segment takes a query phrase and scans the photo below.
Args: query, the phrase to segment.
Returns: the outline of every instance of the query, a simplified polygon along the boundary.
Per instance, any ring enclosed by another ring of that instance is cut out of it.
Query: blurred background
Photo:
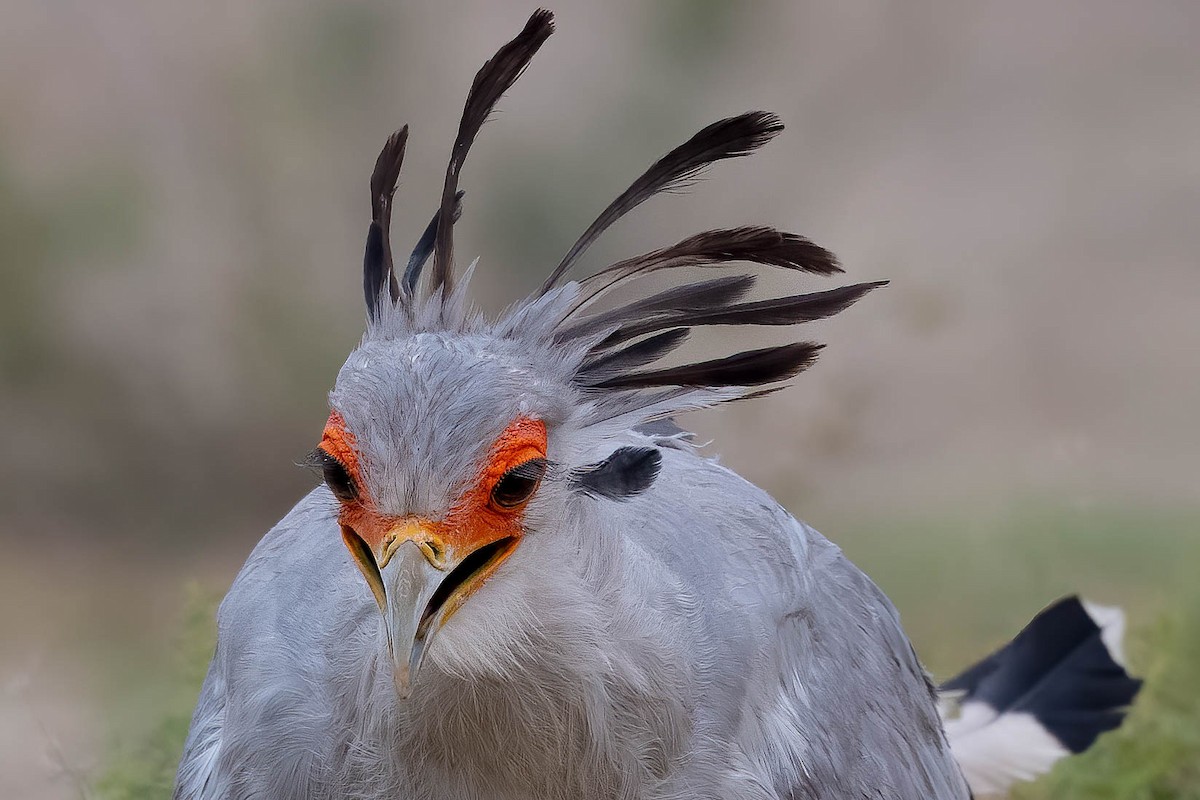
[[[805,234],[841,255],[850,281],[890,279],[893,284],[812,333],[829,344],[821,362],[789,391],[687,420],[723,459],[837,542],[895,599],[920,654],[941,678],[1016,632],[1043,605],[1073,591],[1129,611],[1134,670],[1151,679],[1130,724],[1081,767],[1067,767],[1025,797],[1200,797],[1200,436],[1193,421],[1200,406],[1200,111],[1199,4],[1177,2],[759,2],[571,2],[556,4],[559,28],[484,131],[464,172],[465,214],[457,229],[459,258],[481,257],[476,297],[493,312],[532,289],[597,212],[651,161],[713,120],[756,107],[779,112],[788,130],[754,159],[719,165],[688,194],[655,199],[618,226],[588,256],[592,268],[714,226],[762,222]],[[212,609],[255,542],[316,480],[296,464],[317,441],[326,415],[325,393],[363,328],[360,268],[368,211],[367,178],[380,144],[404,121],[412,128],[393,239],[412,241],[431,215],[466,90],[480,63],[518,30],[533,7],[513,2],[294,1],[7,0],[0,29],[0,487],[0,797],[163,797],[212,643]],[[718,331],[705,345],[726,352],[733,342]]]

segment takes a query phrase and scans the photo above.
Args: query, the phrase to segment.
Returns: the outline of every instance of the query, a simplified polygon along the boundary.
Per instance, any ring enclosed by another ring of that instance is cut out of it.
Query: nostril
[[[445,550],[436,542],[427,540],[419,543],[418,546],[422,551],[428,561],[437,569],[442,570],[446,569],[445,554]]]

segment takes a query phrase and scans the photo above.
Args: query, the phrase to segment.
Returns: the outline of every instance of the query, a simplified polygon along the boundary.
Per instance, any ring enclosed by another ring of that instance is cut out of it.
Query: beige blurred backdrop
[[[484,130],[464,171],[465,215],[457,229],[460,258],[481,257],[475,289],[482,305],[495,311],[533,288],[594,215],[652,160],[712,120],[757,107],[780,113],[788,130],[754,159],[718,165],[688,194],[654,199],[611,232],[587,259],[592,268],[712,226],[764,222],[803,233],[840,254],[851,281],[890,278],[892,284],[813,333],[829,344],[820,363],[785,393],[689,419],[722,458],[835,539],[865,522],[946,513],[967,524],[1031,502],[1071,511],[1117,507],[1131,522],[1114,536],[1130,554],[1160,546],[1135,523],[1141,510],[1200,508],[1200,264],[1200,4],[1181,2],[634,2],[558,2],[558,30]],[[0,15],[0,410],[4,423],[0,481],[0,796],[72,797],[136,708],[155,704],[152,685],[190,583],[219,594],[258,537],[315,481],[295,464],[315,444],[326,414],[325,391],[363,328],[360,272],[370,166],[389,131],[412,125],[393,238],[411,242],[431,215],[465,91],[482,60],[518,30],[533,6],[510,2],[7,0]],[[1042,571],[1028,603],[995,616],[1007,630],[1061,590],[1122,585],[1118,574]],[[906,544],[846,536],[852,556],[883,565]],[[938,621],[915,609],[920,646],[937,653]],[[751,338],[717,331],[705,344],[723,349]],[[984,562],[965,583],[996,581]]]

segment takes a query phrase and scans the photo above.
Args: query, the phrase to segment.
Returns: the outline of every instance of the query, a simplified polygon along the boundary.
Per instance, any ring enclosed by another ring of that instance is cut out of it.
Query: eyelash
[[[321,471],[324,482],[339,501],[348,502],[358,498],[358,490],[355,483],[344,466],[335,458],[319,448],[311,454],[310,462]]]
[[[547,470],[548,462],[543,458],[534,458],[510,469],[497,481],[492,490],[491,497],[492,503],[502,509],[509,510],[519,507],[529,499],[537,489]]]

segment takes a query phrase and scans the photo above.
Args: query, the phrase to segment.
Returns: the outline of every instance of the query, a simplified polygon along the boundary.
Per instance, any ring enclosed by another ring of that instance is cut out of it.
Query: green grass
[[[1135,626],[1149,625],[1162,614],[1176,610],[1194,593],[1190,591],[1200,559],[1200,512],[1121,508],[1075,508],[1037,501],[985,513],[966,510],[886,517],[811,520],[877,582],[901,611],[905,627],[922,659],[938,677],[945,678],[1007,640],[1038,611],[1058,598],[1075,592],[1097,603],[1122,606]]]
[[[820,521],[823,527],[893,597],[923,658],[942,678],[1009,638],[1039,609],[1061,595],[1077,591],[1097,601],[1126,607],[1131,624],[1127,639],[1131,671],[1146,681],[1127,722],[1117,731],[1104,735],[1088,753],[1062,761],[1050,775],[1013,793],[1020,800],[1200,800],[1200,588],[1193,588],[1200,552],[1200,515],[1149,510],[1067,509],[1049,504],[1032,504],[1004,513],[981,517],[966,513],[881,520]],[[101,800],[138,800],[168,797],[195,698],[213,647],[215,599],[193,590],[175,646],[174,667],[166,677],[144,676],[156,706],[114,750],[88,794]]]
[[[114,738],[124,743],[114,745],[105,766],[87,795],[90,800],[147,800],[170,797],[176,770],[189,725],[194,704],[209,663],[215,642],[215,619],[216,599],[193,586],[189,590],[168,674],[147,689],[155,698],[156,710],[149,713],[129,742],[114,734]],[[155,678],[145,676],[153,683]]]

